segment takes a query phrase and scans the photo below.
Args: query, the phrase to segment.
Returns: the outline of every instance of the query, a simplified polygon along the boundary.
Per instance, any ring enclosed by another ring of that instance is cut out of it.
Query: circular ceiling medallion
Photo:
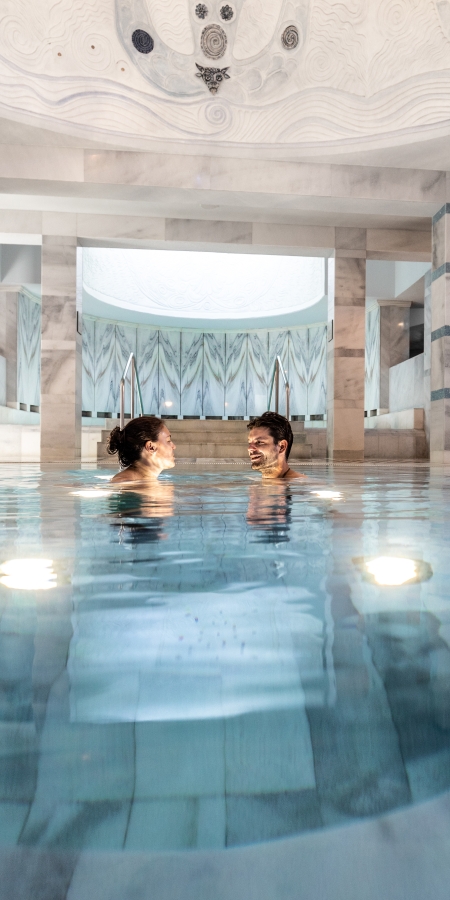
[[[299,33],[297,27],[294,25],[290,25],[285,28],[282,35],[281,40],[283,45],[285,49],[292,50],[298,46],[299,42]]]
[[[141,53],[145,54],[149,54],[153,50],[154,46],[154,42],[151,36],[145,31],[141,29],[136,29],[132,35],[132,42],[136,50]]]
[[[208,13],[208,9],[206,5],[202,3],[198,3],[196,7],[195,8],[195,13],[197,17],[201,19],[205,19],[207,17]]]
[[[219,24],[211,24],[204,28],[201,35],[201,49],[206,56],[211,59],[220,59],[224,54],[227,47],[227,38],[225,33]]]
[[[223,5],[220,10],[220,15],[223,21],[231,21],[234,15],[234,11],[232,7],[229,4]]]

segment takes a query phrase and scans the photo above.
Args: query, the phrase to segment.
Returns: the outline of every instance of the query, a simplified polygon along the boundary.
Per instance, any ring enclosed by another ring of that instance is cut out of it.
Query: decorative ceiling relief
[[[200,70],[196,73],[198,77],[202,78],[211,93],[216,94],[220,85],[223,81],[230,78],[228,71],[228,67],[221,69],[220,68],[204,67],[196,63],[197,69]]]
[[[132,42],[135,49],[142,53],[147,54],[153,50],[154,46],[154,42],[151,36],[145,31],[138,29],[133,32],[132,37]]]
[[[139,148],[151,146],[152,141],[221,141],[246,146],[366,149],[375,141],[380,147],[450,132],[450,0],[346,0],[208,0],[204,4],[191,0],[9,0],[0,5],[1,52],[0,63],[0,115],[92,139]]]
[[[201,35],[201,48],[205,56],[215,60],[221,58],[225,53],[227,46],[227,37],[220,25],[212,24],[204,28]]]
[[[201,3],[199,3],[195,8],[195,13],[198,18],[203,20],[207,17],[208,13],[208,9],[206,5]]]

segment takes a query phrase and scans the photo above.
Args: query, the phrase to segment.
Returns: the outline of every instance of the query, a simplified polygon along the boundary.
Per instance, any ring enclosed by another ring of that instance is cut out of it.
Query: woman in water
[[[168,429],[162,420],[154,416],[142,416],[132,420],[122,429],[117,426],[110,433],[107,449],[111,455],[117,453],[122,470],[110,480],[114,483],[123,483],[136,482],[147,483],[155,480],[164,469],[172,468],[175,464],[174,452],[175,447]]]

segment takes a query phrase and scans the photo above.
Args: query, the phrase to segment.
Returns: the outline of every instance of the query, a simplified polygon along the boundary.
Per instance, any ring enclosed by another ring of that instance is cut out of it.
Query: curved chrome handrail
[[[120,381],[120,428],[123,429],[125,422],[125,383],[129,368],[131,365],[130,380],[130,388],[131,392],[130,405],[131,420],[135,417],[135,383],[137,388],[140,408],[140,415],[144,415],[142,396],[135,356],[133,352],[131,352]]]
[[[279,355],[277,355],[275,360],[270,389],[268,404],[268,409],[270,409],[274,385],[275,383],[275,412],[279,413],[279,376],[281,372],[285,387],[286,395],[286,418],[290,420],[290,388],[286,373],[281,359]]]

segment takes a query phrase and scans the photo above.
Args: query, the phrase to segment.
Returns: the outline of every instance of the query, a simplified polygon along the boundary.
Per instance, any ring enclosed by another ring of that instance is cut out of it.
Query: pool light
[[[322,499],[338,500],[342,498],[341,492],[324,490],[320,490],[318,491],[312,491],[311,493],[316,496]]]
[[[0,567],[0,583],[6,587],[18,590],[48,590],[56,587],[57,576],[53,569],[53,560],[38,559],[15,559],[4,562]]]
[[[380,557],[366,563],[367,570],[373,577],[376,583],[380,585],[389,585],[394,586],[401,585],[413,580],[417,577],[417,569],[415,561],[407,558],[387,557]]]
[[[165,404],[165,407],[169,408],[173,406],[173,402],[171,401],[165,401],[164,406]]]

